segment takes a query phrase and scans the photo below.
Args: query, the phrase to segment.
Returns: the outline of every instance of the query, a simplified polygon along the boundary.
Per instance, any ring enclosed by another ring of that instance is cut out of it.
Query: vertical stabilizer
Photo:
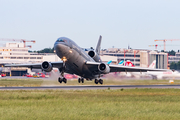
[[[95,51],[99,56],[101,47],[101,42],[102,36],[100,35],[96,48],[96,51]]]
[[[118,65],[124,65],[124,60],[121,60]]]
[[[108,65],[112,63],[112,60],[111,60],[107,62]]]
[[[154,60],[149,67],[150,68],[155,68],[156,62],[156,60]]]

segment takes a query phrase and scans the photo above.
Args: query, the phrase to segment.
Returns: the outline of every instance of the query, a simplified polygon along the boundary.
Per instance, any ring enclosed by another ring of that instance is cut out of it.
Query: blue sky
[[[57,38],[62,36],[67,37],[75,41],[79,46],[88,48],[92,46],[95,47],[100,34],[102,37],[102,48],[109,48],[113,46],[120,48],[127,48],[128,44],[133,48],[140,49],[154,49],[154,47],[148,47],[148,45],[152,45],[156,44],[163,45],[163,42],[154,42],[155,39],[180,39],[180,31],[179,33],[180,25],[180,1],[178,0],[108,0],[0,0],[0,38],[10,38],[19,39],[36,40],[36,43],[31,45],[33,46],[31,50],[40,50],[48,47],[52,47]],[[176,50],[180,49],[180,40],[175,42],[167,42],[167,50]],[[158,50],[163,49],[163,47],[159,47]]]

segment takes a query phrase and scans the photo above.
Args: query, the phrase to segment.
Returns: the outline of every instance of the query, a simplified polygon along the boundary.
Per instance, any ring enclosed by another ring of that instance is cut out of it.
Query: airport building
[[[0,63],[1,67],[0,71],[4,73],[6,73],[7,76],[11,75],[14,76],[18,75],[22,75],[26,73],[27,73],[28,69],[26,68],[6,68],[2,66],[5,64],[23,64],[42,63],[44,61],[54,62],[55,61],[60,61],[59,56],[58,58],[56,54],[48,54],[36,53],[32,53],[28,52],[28,48],[24,47],[24,44],[22,43],[5,43],[7,44],[3,47],[0,47]]]
[[[180,52],[176,52],[175,56],[169,56],[168,59],[170,65],[173,61],[174,62],[176,63],[180,61]]]
[[[168,57],[167,53],[160,52],[147,50],[137,49],[124,49],[114,48],[110,48],[106,50],[102,50],[101,52],[101,56],[109,56],[116,57],[117,61],[117,63],[123,60],[124,61],[131,61],[135,66],[140,67],[147,67],[154,61],[152,60],[156,60],[156,68],[163,69],[167,69],[168,63]],[[115,59],[114,57],[113,59]]]
[[[128,60],[129,60],[136,66],[140,66],[140,53],[138,52],[135,53],[135,51],[128,49],[130,50],[120,49],[114,48],[110,48],[110,49],[102,51],[101,50],[101,54],[102,58],[104,56],[108,56],[115,57],[118,64],[121,60],[127,61]]]
[[[167,69],[168,67],[168,54],[163,52],[160,52],[152,51],[150,52],[149,53],[149,61],[151,64],[153,60],[156,60],[156,68],[161,69]]]

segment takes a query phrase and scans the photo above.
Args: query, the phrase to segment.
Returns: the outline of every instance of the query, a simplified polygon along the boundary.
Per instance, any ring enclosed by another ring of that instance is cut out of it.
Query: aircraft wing
[[[33,69],[43,69],[41,67],[42,63],[39,63],[35,64],[7,64],[3,67],[27,67]],[[57,68],[61,68],[63,66],[63,62],[61,61],[57,62],[51,62],[52,66],[53,67]]]
[[[119,65],[108,65],[110,69],[110,72],[140,72],[155,71],[169,71],[166,69],[156,69],[150,68],[136,67],[123,66]],[[86,64],[90,70],[94,71],[98,71],[98,66],[102,63],[88,61],[84,64]]]
[[[155,69],[151,68],[137,67],[122,66],[116,65],[109,65],[110,69],[110,72],[140,72],[155,71],[167,71],[167,69]]]

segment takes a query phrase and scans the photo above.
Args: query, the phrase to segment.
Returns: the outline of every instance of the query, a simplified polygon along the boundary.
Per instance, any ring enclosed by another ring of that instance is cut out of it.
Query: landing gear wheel
[[[94,84],[98,84],[98,80],[96,78],[94,82],[96,83]]]
[[[58,80],[60,83],[65,82],[63,83],[67,83],[67,79],[64,77],[64,73],[66,68],[65,63],[65,61],[63,61],[63,66],[60,68],[59,69],[60,73],[62,77],[61,79],[59,76]]]
[[[84,83],[84,78],[78,78],[78,83],[82,83],[80,82]]]
[[[62,83],[62,80],[59,76],[58,81],[60,83]]]
[[[80,77],[79,79],[78,77],[78,83],[82,82],[81,81]]]
[[[103,80],[101,79],[100,78],[99,82],[102,86],[103,83]]]
[[[82,83],[84,83],[84,78],[81,79]]]
[[[63,78],[63,82],[66,83],[67,83],[67,79],[65,78]]]

